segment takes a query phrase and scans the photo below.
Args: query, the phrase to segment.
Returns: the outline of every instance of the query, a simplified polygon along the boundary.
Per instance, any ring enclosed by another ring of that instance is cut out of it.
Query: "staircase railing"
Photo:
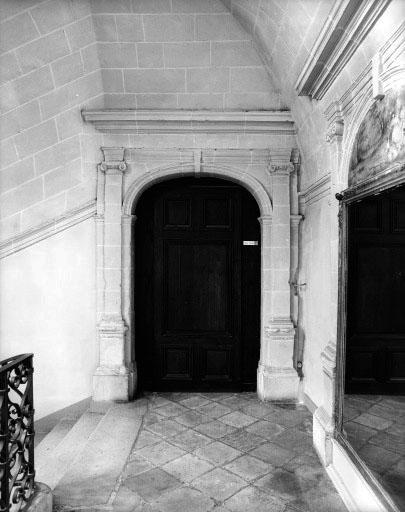
[[[0,512],[7,511],[14,512],[23,510],[33,493],[35,472],[34,467],[34,419],[33,396],[33,354],[24,354],[9,358],[0,362],[0,405],[1,409],[0,430]]]

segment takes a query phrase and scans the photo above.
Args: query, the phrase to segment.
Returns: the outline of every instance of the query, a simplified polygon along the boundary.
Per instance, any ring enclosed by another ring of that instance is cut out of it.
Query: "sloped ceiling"
[[[288,105],[292,103],[292,97],[295,93],[294,85],[307,58],[335,2],[334,0],[223,0],[223,2],[239,22],[251,36],[266,65],[268,71],[278,89],[282,92],[284,103]]]

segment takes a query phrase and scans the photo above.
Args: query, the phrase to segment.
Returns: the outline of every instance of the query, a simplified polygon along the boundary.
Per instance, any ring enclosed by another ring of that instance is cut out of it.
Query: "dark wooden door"
[[[363,393],[396,394],[405,392],[405,187],[402,187],[367,198],[349,207],[349,228],[348,281],[346,383],[346,392]]]
[[[222,180],[202,178],[176,179],[154,186],[143,195],[136,209],[137,220],[135,227],[135,350],[140,388],[157,390],[254,389],[259,353],[260,309],[260,232],[258,220],[259,210],[253,197],[241,187]],[[257,241],[259,245],[243,245],[243,240]]]

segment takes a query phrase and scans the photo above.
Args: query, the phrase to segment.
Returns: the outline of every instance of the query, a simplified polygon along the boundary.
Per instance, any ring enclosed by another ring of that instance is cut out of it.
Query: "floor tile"
[[[166,494],[157,500],[155,503],[160,512],[206,512],[214,508],[215,502],[207,496],[197,490],[186,487],[181,487]]]
[[[125,470],[124,477],[133,476],[147,471],[153,468],[153,465],[142,457],[134,455],[130,458],[130,462],[127,465]]]
[[[186,452],[178,447],[172,445],[164,441],[155,445],[145,447],[135,453],[136,455],[140,455],[149,461],[156,465],[163,464],[181,456],[185,454]]]
[[[270,440],[281,433],[286,429],[279,425],[269,422],[265,420],[259,420],[259,421],[247,427],[246,426],[246,431],[260,436],[265,439]]]
[[[159,414],[168,418],[178,416],[185,413],[188,409],[184,407],[178,403],[171,403],[159,408],[158,411]]]
[[[200,433],[193,430],[186,430],[186,431],[170,439],[171,444],[174,444],[184,450],[192,452],[201,447],[207,444],[212,442],[212,439]]]
[[[252,433],[248,432],[244,429],[238,429],[238,430],[221,438],[221,442],[225,443],[239,450],[244,451],[249,451],[255,448],[266,442],[264,438]]]
[[[225,424],[217,420],[215,420],[210,422],[199,425],[195,427],[195,430],[205,435],[215,439],[218,439],[237,430],[236,428]]]
[[[195,455],[204,459],[205,459],[214,464],[224,464],[234,459],[243,453],[221,442],[217,441],[200,448],[195,451]]]
[[[405,428],[402,436],[391,435],[385,431],[381,431],[377,434],[369,439],[368,443],[381,447],[399,454],[403,457],[405,457]]]
[[[269,408],[266,404],[266,403],[250,400],[247,405],[245,405],[241,407],[241,411],[246,414],[257,418],[259,419],[262,418],[268,414],[269,414]]]
[[[295,457],[296,453],[292,451],[288,450],[277,445],[272,443],[266,443],[251,451],[249,454],[258,458],[274,466],[280,466],[284,464],[290,460]]]
[[[207,461],[191,454],[187,454],[164,465],[163,469],[183,482],[189,482],[210,470],[214,469],[213,465]]]
[[[235,395],[235,393],[227,392],[201,392],[200,395],[214,401],[218,402],[226,398],[227,398],[231,397]]]
[[[123,484],[118,491],[113,503],[113,508],[114,512],[133,512],[135,508],[140,506],[144,503],[142,499],[139,495],[128,488]]]
[[[372,428],[378,430],[384,430],[394,423],[390,420],[377,416],[368,413],[364,413],[357,417],[354,421],[363,425],[367,427]]]
[[[380,472],[384,472],[391,468],[394,464],[400,460],[401,455],[377,446],[367,444],[357,451],[359,455],[370,468],[375,469]]]
[[[299,495],[288,503],[292,510],[299,512],[348,512],[342,500],[336,491],[332,491],[322,492],[322,489],[315,487]]]
[[[257,421],[257,418],[247,415],[240,411],[236,411],[223,416],[218,420],[228,425],[238,428],[245,427]]]
[[[205,415],[210,418],[215,419],[216,419],[222,416],[231,412],[233,410],[228,407],[222,404],[216,402],[212,402],[202,406],[198,409],[201,414]]]
[[[306,418],[310,418],[310,413],[306,410],[304,410],[293,405],[287,405],[289,404],[281,405],[281,404],[274,408],[264,418],[271,422],[279,425],[286,428],[296,427],[298,425]]]
[[[299,430],[294,430],[288,429],[273,438],[272,442],[280,446],[295,452],[302,453],[307,451],[312,448],[312,437],[306,433]]]
[[[179,416],[175,417],[175,421],[176,421],[181,424],[188,427],[194,427],[203,423],[211,421],[207,416],[191,410],[184,413]]]
[[[152,424],[147,426],[147,430],[155,434],[159,435],[163,437],[171,437],[180,433],[186,430],[185,426],[171,419],[167,419]]]
[[[152,412],[152,411],[145,415],[144,421],[144,425],[147,426],[162,420],[166,418],[165,417],[155,412]]]
[[[258,489],[250,486],[240,491],[229,499],[225,501],[224,505],[232,512],[284,512],[286,505],[285,501],[277,500]]]
[[[271,495],[276,495],[276,496],[289,501],[296,499],[297,495],[301,494],[309,490],[314,484],[309,480],[303,479],[293,473],[281,468],[280,468],[263,477],[255,482],[255,485],[265,492]]]
[[[205,397],[198,395],[195,395],[191,396],[187,397],[189,398],[184,399],[179,402],[181,405],[192,409],[195,408],[200,407],[208,403],[210,403],[210,400]]]
[[[377,431],[368,427],[362,425],[353,421],[350,421],[344,424],[344,429],[350,442],[356,441],[352,444],[357,448],[365,443],[373,436],[377,434]]]
[[[223,501],[247,485],[245,480],[234,474],[221,468],[217,468],[198,478],[193,481],[193,486],[202,491],[206,495],[219,501]]]
[[[274,469],[271,465],[249,455],[244,455],[229,463],[224,467],[248,481],[253,480],[268,473]]]
[[[124,482],[125,486],[134,492],[138,494],[144,499],[148,501],[152,501],[158,499],[163,493],[182,485],[180,481],[171,475],[159,468],[145,472],[139,475],[127,478]]]
[[[224,399],[220,401],[220,403],[227,407],[228,407],[233,410],[240,410],[248,405],[249,405],[249,401],[237,395],[235,396],[235,395]]]
[[[146,446],[149,446],[155,444],[162,441],[161,437],[150,432],[146,430],[142,430],[139,435],[136,441],[135,446],[136,449],[140,449]]]
[[[382,403],[378,403],[371,406],[367,411],[370,414],[393,421],[397,421],[399,417],[404,416],[404,414],[396,408],[392,408],[388,406],[385,406],[384,402]],[[345,408],[344,418],[348,417],[347,416]]]

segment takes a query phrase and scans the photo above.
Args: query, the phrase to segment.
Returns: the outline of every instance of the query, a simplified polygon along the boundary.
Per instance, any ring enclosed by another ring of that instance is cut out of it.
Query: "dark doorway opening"
[[[346,364],[346,392],[351,393],[384,394],[405,394],[405,388],[405,207],[405,185],[361,200],[348,207],[348,272]]]
[[[138,386],[140,390],[213,390],[255,390],[260,348],[260,241],[259,208],[251,194],[240,186],[224,180],[212,178],[180,178],[154,185],[142,195],[134,212],[137,218],[133,232],[135,268],[134,300],[135,308],[135,355],[138,371]]]

